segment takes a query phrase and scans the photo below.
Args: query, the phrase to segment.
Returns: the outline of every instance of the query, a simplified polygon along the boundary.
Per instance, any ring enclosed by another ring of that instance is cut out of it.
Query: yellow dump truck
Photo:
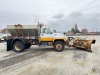
[[[41,24],[35,25],[23,25],[17,24],[19,25],[9,25],[7,26],[8,32],[9,32],[11,36],[8,36],[6,42],[7,40],[7,51],[12,50],[14,50],[16,52],[21,52],[25,50],[26,49],[31,47],[31,45],[38,45],[40,46],[45,44],[45,45],[49,46],[53,46],[55,48],[53,49],[59,52],[63,51],[65,46],[71,47],[80,48],[90,51],[91,51],[91,44],[96,42],[94,41],[96,40],[88,40],[84,39],[86,40],[80,38],[68,37],[65,35],[61,33],[54,33],[50,28],[46,26]]]

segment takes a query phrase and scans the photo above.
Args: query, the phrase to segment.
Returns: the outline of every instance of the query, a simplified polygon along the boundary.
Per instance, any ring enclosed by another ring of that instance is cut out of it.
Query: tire
[[[15,42],[13,46],[13,50],[16,52],[21,52],[25,50],[25,45],[20,41],[16,41],[18,42]]]
[[[31,44],[26,44],[26,49],[30,48],[31,46]]]
[[[58,52],[60,52],[64,50],[64,42],[60,41],[56,41],[54,44],[54,49]]]

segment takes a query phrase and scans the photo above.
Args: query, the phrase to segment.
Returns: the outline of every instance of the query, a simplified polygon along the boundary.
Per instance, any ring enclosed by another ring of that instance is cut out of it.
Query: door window
[[[46,34],[50,34],[51,32],[49,28],[47,29],[48,28],[43,28],[42,33]]]
[[[47,33],[47,28],[43,28],[42,33],[46,33],[45,34]]]

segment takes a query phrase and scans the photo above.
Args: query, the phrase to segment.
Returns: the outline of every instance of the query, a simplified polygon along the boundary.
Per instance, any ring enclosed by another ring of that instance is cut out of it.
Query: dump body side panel
[[[7,27],[8,31],[11,35],[11,37],[16,38],[20,38],[33,39],[38,38],[38,26],[36,25],[8,25]]]

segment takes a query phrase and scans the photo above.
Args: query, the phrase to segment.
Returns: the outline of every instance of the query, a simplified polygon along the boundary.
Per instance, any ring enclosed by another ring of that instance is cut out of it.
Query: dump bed
[[[8,31],[11,35],[11,36],[16,37],[14,36],[21,37],[38,37],[38,25],[8,25],[7,27]]]

